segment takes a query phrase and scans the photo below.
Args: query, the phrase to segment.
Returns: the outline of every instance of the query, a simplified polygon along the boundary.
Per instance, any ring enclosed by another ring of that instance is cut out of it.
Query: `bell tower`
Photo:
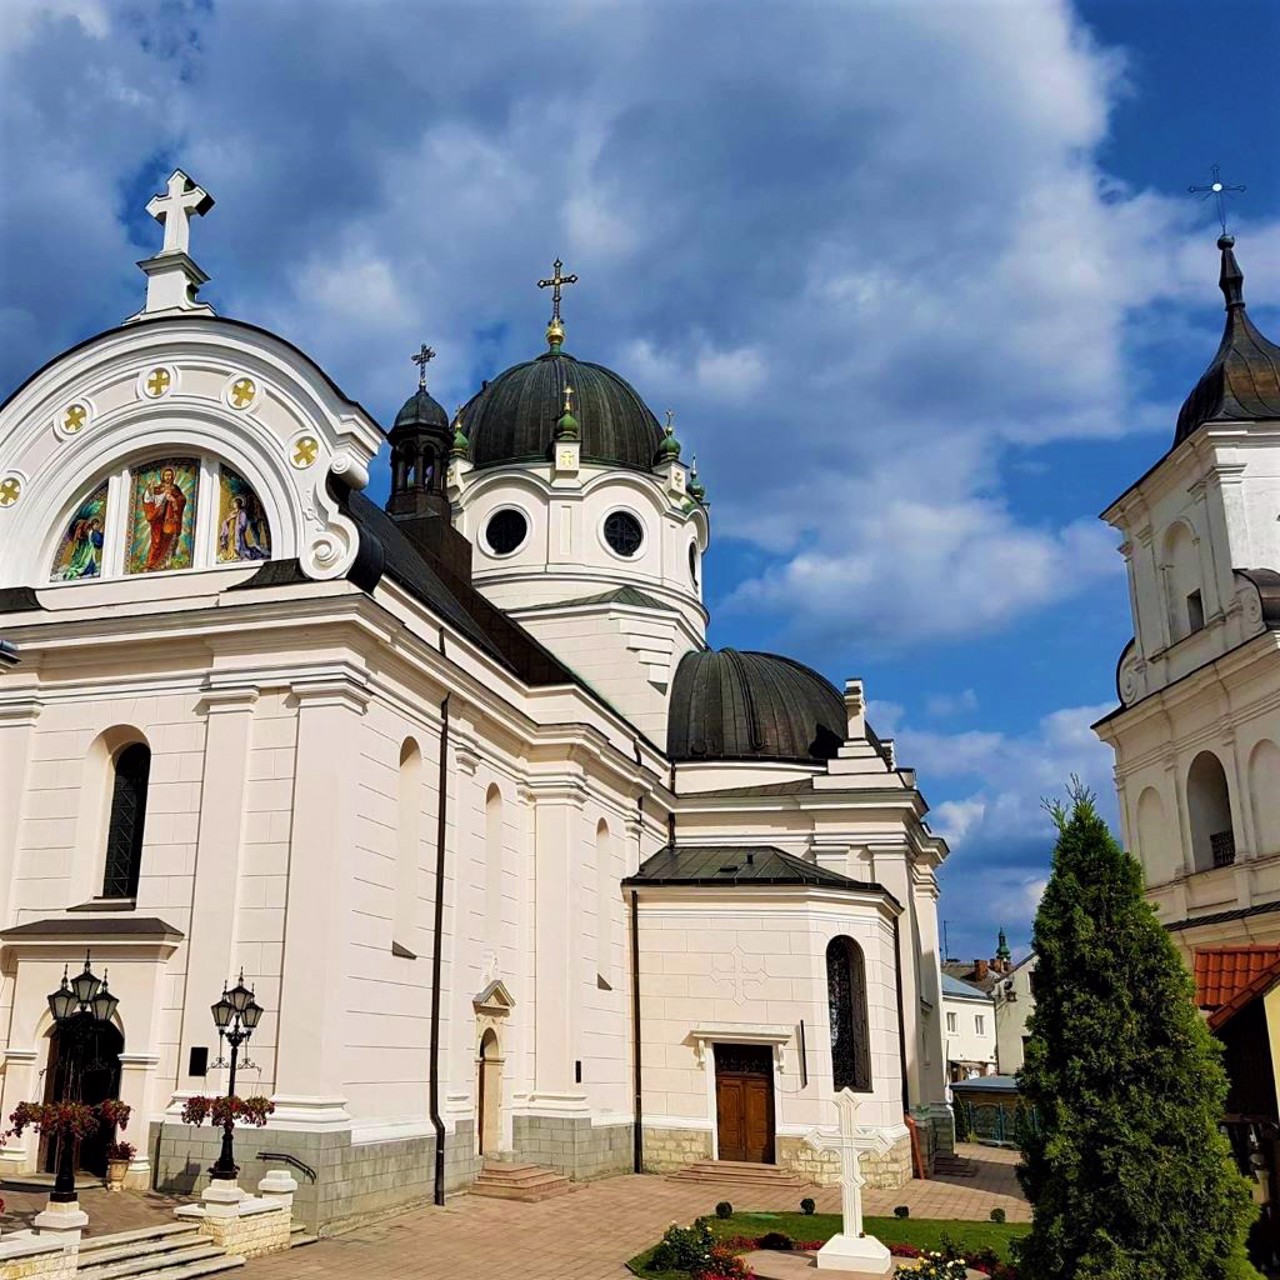
[[[387,513],[418,546],[443,562],[443,566],[455,576],[469,581],[471,572],[471,544],[452,526],[451,504],[445,490],[449,453],[455,437],[445,409],[427,392],[425,367],[437,354],[425,343],[411,359],[419,368],[418,388],[399,410],[389,436],[391,451],[391,489],[386,506]]]

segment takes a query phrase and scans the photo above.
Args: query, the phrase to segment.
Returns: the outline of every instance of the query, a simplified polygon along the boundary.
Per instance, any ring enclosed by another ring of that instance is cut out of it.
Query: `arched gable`
[[[296,557],[309,577],[339,577],[356,557],[358,532],[329,491],[330,479],[353,489],[367,485],[369,465],[383,439],[379,427],[360,406],[346,399],[316,365],[286,341],[250,325],[204,316],[149,320],[110,331],[74,348],[29,379],[0,410],[0,586],[48,584],[58,546],[79,506],[105,483],[107,510],[127,504],[130,469],[166,457],[195,459],[209,473],[225,466],[243,479],[259,500],[271,532],[273,558]],[[217,538],[216,492],[210,487],[203,501],[206,541]],[[220,564],[215,552],[206,556],[204,568]],[[113,549],[104,547],[104,559],[110,564]]]

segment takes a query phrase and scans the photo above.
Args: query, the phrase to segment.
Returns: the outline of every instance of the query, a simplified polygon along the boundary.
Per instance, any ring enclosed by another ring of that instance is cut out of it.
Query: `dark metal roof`
[[[778,783],[748,785],[688,793],[688,799],[721,798],[746,798],[810,794],[814,791],[812,777],[807,777]]]
[[[632,586],[628,585],[595,595],[563,602],[559,607],[567,607],[606,604],[617,604],[667,612],[676,612],[673,608]]]
[[[1244,908],[1232,909],[1171,923],[1165,926],[1169,932],[1175,932],[1223,923],[1233,922],[1259,915],[1268,914],[1280,911],[1280,900]]]
[[[411,427],[422,427],[433,428],[440,431],[447,431],[450,425],[446,410],[423,388],[419,388],[404,404],[398,413],[394,422],[393,429]]]
[[[814,670],[783,656],[726,649],[690,652],[681,660],[673,682],[668,727],[667,755],[677,761],[750,759],[822,762],[834,757],[848,729],[844,701],[832,684]]]
[[[361,532],[360,551],[348,575],[361,588],[370,592],[385,573],[397,581],[445,621],[531,686],[581,684],[577,677],[527,632],[468,583],[448,574],[440,563],[424,553],[381,508],[359,492],[338,490],[338,495]]]
[[[663,433],[655,416],[624,378],[602,366],[578,360],[567,353],[549,353],[510,368],[486,385],[463,410],[464,429],[470,442],[470,460],[479,468],[526,460],[542,460],[548,456],[557,423],[564,412],[564,387],[574,387],[572,411],[580,426],[580,457],[587,461],[651,472]]]
[[[0,939],[44,937],[84,936],[88,935],[136,938],[170,938],[176,941],[183,938],[183,932],[159,918],[127,916],[113,917],[86,916],[77,918],[54,917],[32,921],[0,931]]]
[[[1224,235],[1217,241],[1222,253],[1220,285],[1226,301],[1227,318],[1219,350],[1183,405],[1177,421],[1174,445],[1180,444],[1206,422],[1280,419],[1280,349],[1259,332],[1247,315],[1243,294],[1243,274],[1233,253],[1234,237]]]
[[[644,861],[635,875],[622,882],[626,886],[740,886],[803,885],[848,891],[881,894],[895,902],[894,896],[877,883],[857,881],[770,846],[716,846],[676,845],[663,848]]]

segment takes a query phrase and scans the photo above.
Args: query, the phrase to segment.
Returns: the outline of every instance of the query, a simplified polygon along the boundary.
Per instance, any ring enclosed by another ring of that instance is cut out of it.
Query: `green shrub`
[[[899,1219],[907,1219],[910,1215],[910,1208],[906,1205],[899,1205],[894,1208],[893,1212],[895,1217]]]
[[[703,1268],[711,1261],[715,1240],[705,1219],[700,1218],[687,1228],[674,1223],[669,1227],[650,1258],[649,1269],[656,1272],[673,1271],[691,1272],[698,1268]]]
[[[800,1203],[800,1208],[803,1214],[807,1215],[811,1215],[815,1212],[816,1206],[815,1202],[812,1198],[806,1197]]]
[[[757,1244],[761,1250],[791,1251],[794,1247],[794,1240],[788,1235],[782,1232],[770,1231],[758,1239]]]
[[[1052,869],[1034,924],[1035,998],[1020,1089],[1040,1120],[1039,1133],[1023,1132],[1020,1180],[1033,1208],[1033,1228],[1018,1249],[1019,1273],[1040,1280],[1225,1280],[1240,1271],[1245,1235],[1256,1214],[1248,1183],[1234,1167],[1227,1141],[1218,1130],[1228,1090],[1218,1045],[1195,1007],[1193,982],[1168,932],[1144,898],[1142,868],[1115,841],[1085,788],[1073,779],[1068,806],[1053,806],[1058,832]]]
[[[1005,1224],[1007,1215],[1004,1208],[1000,1207],[995,1207],[990,1211],[989,1218],[991,1222],[999,1224]]]
[[[715,1207],[715,1213],[717,1218],[723,1220],[730,1218],[733,1213],[733,1207],[731,1203],[727,1201],[720,1201]]]

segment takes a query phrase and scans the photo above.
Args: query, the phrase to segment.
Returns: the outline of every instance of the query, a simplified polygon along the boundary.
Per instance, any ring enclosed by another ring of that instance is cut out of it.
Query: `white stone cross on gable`
[[[153,196],[146,206],[147,213],[164,225],[163,254],[189,253],[190,221],[193,214],[202,216],[214,206],[214,199],[180,169],[176,169],[168,180],[165,194]]]
[[[863,1154],[887,1152],[892,1144],[883,1131],[862,1127],[857,1122],[857,1113],[862,1101],[846,1087],[835,1095],[840,1122],[838,1132],[816,1128],[806,1135],[806,1142],[817,1151],[837,1151],[841,1157],[842,1231],[818,1254],[818,1268],[847,1266],[850,1258],[878,1262],[890,1256],[882,1244],[863,1236],[862,1188],[866,1180],[860,1167]]]

